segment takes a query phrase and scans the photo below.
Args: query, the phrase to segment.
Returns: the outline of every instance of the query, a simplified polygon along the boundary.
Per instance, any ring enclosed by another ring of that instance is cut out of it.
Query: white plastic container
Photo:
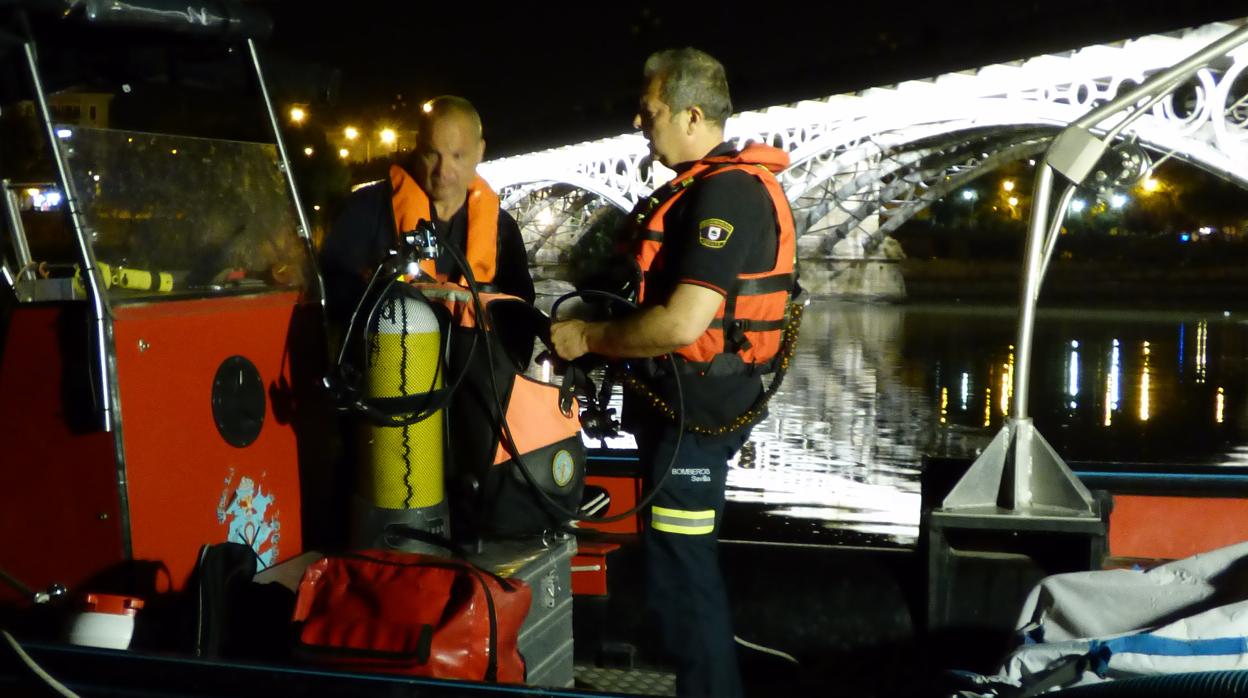
[[[136,597],[102,594],[87,594],[84,603],[84,610],[75,617],[69,633],[69,640],[72,644],[110,649],[127,649],[132,639],[137,612],[143,607],[143,601]]]

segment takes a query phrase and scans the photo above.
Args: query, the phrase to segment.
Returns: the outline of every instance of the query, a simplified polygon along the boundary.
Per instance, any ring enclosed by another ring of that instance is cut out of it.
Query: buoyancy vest
[[[699,181],[731,171],[741,171],[751,175],[765,188],[772,203],[779,237],[774,261],[770,270],[756,273],[740,273],[721,304],[712,323],[698,339],[674,352],[696,369],[704,371],[718,354],[737,354],[748,368],[755,370],[767,367],[779,352],[787,307],[795,285],[796,246],[794,221],[787,198],[775,176],[789,165],[788,154],[774,147],[751,143],[737,154],[703,158],[658,190],[634,210],[633,258],[640,272],[637,296],[640,305],[647,301],[647,282],[665,238],[664,220],[673,205]]]
[[[465,256],[477,283],[492,284],[496,275],[498,251],[498,221],[500,201],[497,195],[481,177],[477,176],[468,187],[466,201],[468,226]],[[434,221],[430,199],[408,172],[397,165],[391,165],[389,173],[392,194],[391,201],[395,222],[396,234],[414,230],[420,221]],[[422,260],[420,265],[425,272],[442,282],[448,281],[447,275],[437,273],[435,260]]]

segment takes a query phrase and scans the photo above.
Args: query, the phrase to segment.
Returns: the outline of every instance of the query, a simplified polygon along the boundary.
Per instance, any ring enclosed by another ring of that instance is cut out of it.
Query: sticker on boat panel
[[[556,485],[561,488],[567,486],[572,479],[575,471],[575,466],[573,458],[571,454],[568,450],[559,450],[553,458],[551,467],[552,477]]]
[[[276,507],[274,494],[264,491],[263,485],[244,475],[234,487],[234,470],[230,469],[217,509],[218,523],[228,527],[227,542],[243,543],[253,549],[262,568],[270,566],[279,558],[280,528],[279,511]]]

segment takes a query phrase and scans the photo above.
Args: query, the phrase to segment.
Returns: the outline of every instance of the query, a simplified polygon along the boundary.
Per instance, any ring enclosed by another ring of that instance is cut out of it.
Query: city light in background
[[[1196,372],[1196,380],[1199,385],[1205,383],[1207,372],[1207,350],[1208,328],[1207,321],[1202,319],[1199,323],[1197,329]]]
[[[394,145],[397,140],[397,135],[394,129],[390,128],[383,128],[379,134],[379,138],[382,143],[386,145]]]
[[[1121,395],[1120,378],[1120,353],[1119,340],[1114,339],[1111,346],[1110,359],[1110,368],[1106,383],[1106,390],[1104,402],[1104,426],[1111,426],[1113,413],[1118,410]]]
[[[985,388],[984,415],[983,427],[987,428],[991,426],[992,408],[992,391],[991,386]]]
[[[1003,416],[1009,414],[1009,402],[1012,397],[1014,362],[1015,364],[1014,346],[1010,344],[1008,358],[1007,362],[1003,365],[1003,369],[1001,381],[1001,390],[1000,409]]]
[[[1139,392],[1139,419],[1142,421],[1148,421],[1150,417],[1150,342],[1144,341],[1142,345],[1142,363]]]
[[[289,117],[291,122],[297,125],[300,125],[304,123],[307,117],[307,113],[303,107],[295,105],[291,107],[289,111]]]
[[[62,195],[58,190],[52,189],[42,189],[35,187],[24,189],[23,193],[30,204],[29,208],[36,211],[45,212],[50,211],[59,207],[62,201]]]
[[[1079,345],[1078,341],[1070,341],[1071,350],[1069,354],[1067,385],[1067,394],[1071,399],[1069,404],[1072,409],[1077,408],[1077,398],[1079,391],[1079,378],[1080,370],[1078,349]]]
[[[348,126],[343,129],[343,134],[346,139],[350,141],[356,140],[359,136],[359,131],[356,127],[352,126]]]

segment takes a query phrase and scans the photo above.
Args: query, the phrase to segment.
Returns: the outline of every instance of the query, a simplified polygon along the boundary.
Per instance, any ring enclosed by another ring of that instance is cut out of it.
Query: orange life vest
[[[696,341],[674,352],[701,371],[718,355],[737,353],[748,368],[765,368],[779,352],[786,309],[795,284],[796,245],[795,226],[787,198],[775,176],[789,165],[788,154],[774,147],[751,143],[737,154],[704,158],[656,191],[634,211],[633,257],[641,273],[638,288],[638,302],[645,304],[647,278],[664,241],[664,219],[674,203],[699,181],[731,171],[743,171],[756,178],[765,188],[772,202],[779,236],[775,259],[770,270],[759,273],[740,273],[721,304],[711,325]]]
[[[499,197],[481,177],[477,176],[468,188],[466,201],[468,226],[466,247],[464,254],[476,281],[483,284],[493,283],[497,269]],[[414,230],[420,221],[433,221],[434,217],[428,196],[405,170],[397,165],[391,165],[389,175],[392,193],[392,206],[397,234]],[[448,281],[447,275],[437,273],[435,260],[421,260],[421,268],[431,276],[443,282]],[[444,239],[440,244],[449,244]]]

